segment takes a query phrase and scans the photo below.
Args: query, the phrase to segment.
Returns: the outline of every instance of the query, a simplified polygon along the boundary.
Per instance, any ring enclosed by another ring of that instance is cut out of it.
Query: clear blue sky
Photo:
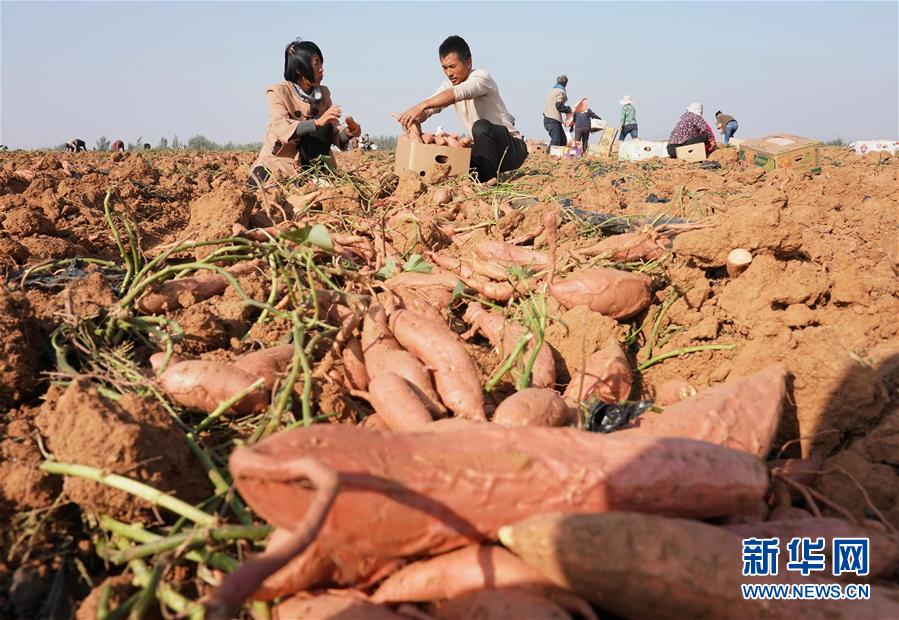
[[[593,110],[617,124],[620,97],[628,93],[636,100],[641,137],[664,139],[687,104],[703,101],[708,121],[719,107],[739,119],[743,138],[781,130],[820,139],[897,138],[897,118],[897,2],[509,3],[352,3],[136,2],[0,2],[2,77],[0,81],[0,142],[14,148],[51,146],[78,135],[92,147],[98,136],[155,142],[162,136],[203,134],[219,142],[260,142],[266,122],[265,86],[282,79],[284,45],[298,36],[317,42],[325,55],[325,80],[336,100],[372,134],[396,134],[398,127],[390,116],[431,95],[442,79],[436,49],[445,36],[456,33],[469,40],[476,66],[491,71],[517,124],[527,137],[544,137],[541,106],[558,73],[569,75],[569,97],[589,96]],[[456,114],[449,109],[428,123],[459,131]]]

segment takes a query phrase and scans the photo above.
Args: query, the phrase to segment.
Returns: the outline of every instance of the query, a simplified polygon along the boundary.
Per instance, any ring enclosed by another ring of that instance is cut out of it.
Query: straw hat
[[[632,104],[635,103],[629,95],[625,95],[619,102],[620,105]]]
[[[698,102],[694,102],[687,107],[687,111],[691,112],[700,116],[702,116],[703,112],[703,105]]]

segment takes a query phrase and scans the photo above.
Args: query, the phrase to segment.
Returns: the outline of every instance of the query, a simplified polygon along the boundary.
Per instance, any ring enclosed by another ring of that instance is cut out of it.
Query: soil
[[[579,306],[567,311],[549,299],[545,340],[553,348],[560,392],[588,355],[614,341],[621,343],[635,365],[668,353],[674,354],[638,373],[631,399],[652,398],[666,382],[686,383],[699,390],[782,362],[789,372],[787,404],[772,456],[821,456],[825,462],[813,488],[843,511],[821,504],[826,514],[884,520],[899,529],[899,178],[899,158],[861,157],[840,149],[824,148],[820,174],[781,168],[768,173],[739,160],[733,148],[712,154],[722,167],[712,170],[678,161],[618,162],[597,159],[561,160],[534,151],[519,172],[486,187],[442,174],[394,176],[390,153],[340,153],[337,161],[364,189],[345,182],[249,192],[245,180],[255,153],[3,153],[0,160],[0,376],[0,516],[17,527],[54,515],[33,539],[42,565],[90,552],[98,530],[89,525],[97,513],[150,527],[173,524],[172,516],[111,487],[73,477],[50,476],[39,469],[46,456],[131,477],[194,505],[213,495],[204,467],[188,447],[181,424],[150,394],[130,386],[141,382],[77,363],[85,354],[75,345],[59,358],[50,337],[61,326],[90,335],[109,320],[129,318],[118,302],[122,259],[104,212],[106,196],[120,231],[128,221],[144,262],[183,240],[210,241],[233,236],[235,227],[267,226],[289,217],[362,236],[374,260],[340,257],[315,253],[315,264],[353,293],[370,296],[383,288],[374,274],[392,257],[440,251],[470,258],[477,239],[519,239],[526,247],[547,250],[543,216],[558,213],[560,274],[606,263],[578,258],[576,250],[600,236],[600,229],[570,219],[559,203],[614,216],[687,218],[692,225],[671,231],[671,251],[653,263],[618,265],[654,276],[653,305],[630,321],[618,322]],[[229,287],[224,293],[163,315],[185,332],[174,351],[181,357],[228,360],[247,350],[289,342],[290,324],[284,316],[259,322],[260,312]],[[311,413],[323,423],[359,423],[372,413],[367,401],[344,386],[339,355],[321,369],[335,336],[330,333],[312,353]],[[122,567],[106,566],[93,555],[78,617],[93,617],[105,579],[113,586],[113,601],[122,601],[135,592]],[[248,441],[259,418],[228,418],[201,438],[223,473],[234,440]],[[24,555],[15,530],[4,540],[0,612],[9,611],[11,574],[36,563]],[[110,348],[151,377],[147,358],[162,345],[149,329]],[[465,345],[485,383],[502,361],[479,335]],[[265,303],[272,289],[268,270],[237,277],[249,298]],[[754,257],[746,271],[731,277],[725,268],[727,254],[738,247]],[[207,594],[190,563],[178,560],[186,591]],[[88,258],[109,263],[57,262],[22,282],[25,270],[50,260]],[[513,388],[507,378],[486,399],[488,415]],[[218,247],[213,243],[176,256],[181,263],[206,258]],[[464,331],[464,297],[456,302],[449,322],[458,333]],[[295,308],[281,282],[274,303],[286,314]],[[384,228],[387,219],[404,211],[419,219]],[[197,423],[203,415],[175,408],[183,423]],[[734,348],[684,353],[683,348],[727,344]],[[49,584],[54,573],[45,568],[33,581]],[[301,415],[298,397],[282,422]],[[121,388],[117,401],[100,386]],[[294,293],[308,294],[304,274]],[[75,377],[59,361],[75,365]]]

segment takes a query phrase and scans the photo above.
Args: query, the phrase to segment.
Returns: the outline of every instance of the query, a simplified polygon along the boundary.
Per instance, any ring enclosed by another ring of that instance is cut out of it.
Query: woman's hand
[[[322,115],[314,120],[315,125],[320,128],[327,124],[338,125],[342,111],[340,105],[333,105],[325,111]]]

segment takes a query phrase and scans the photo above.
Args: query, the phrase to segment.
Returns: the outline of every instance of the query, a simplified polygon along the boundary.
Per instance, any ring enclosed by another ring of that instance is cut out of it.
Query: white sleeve
[[[465,81],[460,84],[456,85],[453,89],[456,101],[469,100],[485,95],[494,90],[494,84],[489,74],[473,72]]]

